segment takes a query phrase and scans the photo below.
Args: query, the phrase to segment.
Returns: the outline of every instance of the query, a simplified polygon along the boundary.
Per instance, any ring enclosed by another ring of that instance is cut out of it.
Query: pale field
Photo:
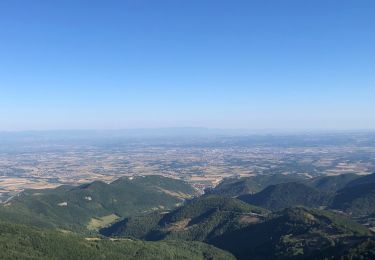
[[[187,194],[180,192],[176,192],[160,188],[159,189],[160,191],[171,196],[181,199],[189,199],[193,197],[189,194]]]
[[[216,185],[224,178],[236,176],[246,177],[258,174],[269,173],[286,174],[295,173],[313,177],[319,174],[335,175],[352,172],[359,174],[367,174],[375,169],[374,160],[344,159],[357,151],[367,154],[367,158],[375,158],[375,147],[335,147],[331,146],[323,147],[289,147],[285,148],[263,147],[195,147],[161,147],[143,146],[124,149],[112,149],[108,150],[89,147],[80,150],[73,146],[71,151],[23,152],[11,154],[0,154],[0,194],[10,192],[18,192],[28,188],[40,189],[47,188],[52,188],[62,184],[77,185],[97,180],[111,182],[123,176],[150,175],[161,175],[178,179],[182,179],[202,188]],[[319,168],[319,172],[309,172],[308,168],[302,168],[306,165]]]
[[[111,214],[111,215],[104,216],[99,218],[92,218],[88,224],[87,227],[89,230],[98,230],[101,228],[103,228],[111,224],[120,218],[116,215],[115,214]]]
[[[54,188],[60,185],[58,184],[53,184],[43,181],[33,181],[28,179],[22,178],[0,178],[0,185],[1,189],[8,192],[8,191],[19,190],[25,189],[26,187],[30,189],[43,189]]]

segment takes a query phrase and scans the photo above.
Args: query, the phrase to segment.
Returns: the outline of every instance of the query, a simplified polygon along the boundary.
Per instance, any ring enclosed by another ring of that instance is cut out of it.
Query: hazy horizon
[[[0,134],[43,134],[49,133],[64,134],[90,133],[99,134],[113,133],[122,134],[140,134],[138,135],[147,134],[163,134],[167,135],[168,133],[175,134],[181,134],[185,135],[194,134],[219,134],[242,135],[265,135],[269,134],[274,135],[281,135],[285,134],[289,135],[310,134],[331,134],[340,133],[344,134],[349,133],[353,134],[358,133],[375,133],[375,129],[302,129],[261,129],[239,128],[221,128],[199,127],[158,127],[156,128],[101,128],[84,128],[68,129],[70,128],[62,129],[38,129],[16,130],[0,130]]]

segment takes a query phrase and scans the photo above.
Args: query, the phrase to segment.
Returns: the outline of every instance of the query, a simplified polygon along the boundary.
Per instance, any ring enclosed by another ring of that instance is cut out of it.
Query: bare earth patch
[[[168,231],[180,231],[187,230],[188,224],[189,223],[191,219],[189,218],[185,219],[184,219],[180,221],[175,222],[169,225],[167,228]]]
[[[252,224],[257,223],[261,220],[259,218],[254,216],[248,215],[244,215],[240,217],[239,222],[243,224]]]
[[[191,195],[180,192],[176,192],[160,188],[159,189],[160,191],[174,197],[176,197],[180,199],[188,199],[192,197]]]

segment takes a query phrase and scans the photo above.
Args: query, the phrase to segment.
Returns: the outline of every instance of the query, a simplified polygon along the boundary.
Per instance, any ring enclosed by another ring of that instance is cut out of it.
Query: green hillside
[[[0,259],[65,259],[72,256],[77,259],[231,259],[231,255],[217,249],[213,246],[229,251],[239,259],[309,258],[318,259],[346,256],[354,258],[362,256],[366,259],[373,255],[375,242],[369,230],[344,216],[316,208],[323,206],[343,211],[355,217],[375,215],[375,183],[365,184],[361,181],[354,185],[347,185],[368,176],[351,179],[355,176],[322,177],[294,182],[282,182],[288,179],[283,177],[273,180],[263,176],[259,178],[256,185],[268,186],[256,194],[243,194],[236,198],[232,196],[243,192],[255,182],[245,179],[228,182],[221,188],[224,195],[209,194],[198,197],[196,191],[189,185],[183,181],[157,176],[130,178],[122,178],[108,184],[98,181],[76,187],[62,186],[55,189],[39,190],[26,190],[0,207]],[[346,186],[335,193],[325,191],[337,189],[342,186]],[[98,229],[103,236],[111,238],[98,238]],[[50,229],[39,229],[34,226],[47,227]],[[268,185],[273,182],[281,182],[274,185]],[[83,235],[92,239],[84,239]],[[226,184],[228,189],[222,189]]]
[[[331,197],[328,193],[323,193],[312,187],[306,185],[302,183],[294,182],[290,182],[288,183],[283,183],[269,186],[260,192],[253,195],[252,194],[244,195],[240,196],[239,199],[250,204],[265,208],[271,210],[279,210],[290,207],[299,206],[313,207],[317,207],[329,204]]]
[[[331,207],[335,209],[341,210],[351,215],[356,216],[364,216],[371,215],[375,214],[375,183],[371,183],[369,184],[361,184],[350,186],[339,191],[335,197],[332,203]]]
[[[102,231],[104,235],[116,237],[135,237],[147,240],[159,241],[180,240],[188,241],[193,240],[203,241],[232,253],[239,259],[260,259],[313,258],[317,259],[352,255],[359,256],[365,254],[365,248],[374,249],[371,234],[366,228],[342,215],[323,210],[302,208],[303,207],[291,208],[270,214],[261,210],[257,212],[258,208],[252,208],[234,198],[225,198],[212,195],[196,199],[169,213],[154,213],[143,216],[127,218]]]
[[[40,190],[27,190],[15,197],[6,204],[0,207],[0,219],[10,220],[33,225],[48,227],[58,227],[68,229],[90,229],[95,230],[112,222],[119,218],[153,211],[160,209],[167,209],[172,208],[186,199],[198,194],[190,185],[182,181],[158,176],[145,176],[147,177],[123,178],[119,179],[109,184],[98,181],[76,187],[72,187],[64,186],[56,189]]]
[[[339,256],[341,251],[343,252],[352,246],[365,240],[370,234],[364,227],[344,217],[325,211],[301,208],[291,208],[271,215],[266,221],[239,229],[232,232],[228,232],[210,242],[220,248],[230,251],[239,259],[262,259],[289,258],[298,257],[303,259],[310,258],[322,259],[324,257]]]
[[[306,181],[306,177],[301,175],[292,174],[288,175],[278,174],[271,174],[269,175],[259,175],[243,178],[229,178],[225,179],[217,186],[213,189],[206,191],[210,194],[215,194],[228,196],[235,197],[246,194],[251,194],[256,193],[271,185],[274,185],[282,183],[302,181]]]
[[[367,175],[366,175],[356,179],[350,182],[345,186],[347,187],[352,187],[365,184],[375,184],[375,173]]]
[[[221,250],[205,244],[197,242],[167,241],[168,242],[148,242],[129,240],[124,240],[112,241],[107,239],[103,240],[98,238],[86,239],[73,234],[35,228],[3,222],[0,222],[0,258],[3,259],[90,259],[235,259],[230,254]]]
[[[236,197],[245,194],[249,194],[259,192],[262,188],[260,184],[256,182],[253,178],[249,177],[247,178],[231,178],[225,179],[214,188],[206,191],[209,194],[225,195],[226,196]]]
[[[338,191],[332,202],[331,207],[335,209],[343,211],[348,214],[357,217],[359,217],[375,215],[375,174],[368,175],[362,176],[351,181],[342,189]]]
[[[131,217],[102,230],[102,234],[110,236],[134,237],[147,240],[176,239],[204,241],[209,241],[213,238],[221,235],[229,230],[235,230],[252,223],[259,222],[263,217],[258,215],[265,215],[267,211],[250,205],[233,198],[228,198],[210,195],[195,199],[176,209],[169,213],[152,213],[147,215],[135,217]]]
[[[215,194],[235,197],[247,194],[253,194],[261,191],[269,186],[274,185],[291,182],[300,182],[324,192],[335,192],[343,188],[351,183],[356,184],[355,180],[360,178],[360,176],[356,174],[343,174],[335,176],[321,176],[310,179],[302,175],[292,174],[288,175],[278,174],[273,174],[269,175],[259,175],[242,178],[229,178],[225,179],[218,185],[214,188],[206,191],[210,194]]]
[[[332,176],[322,176],[306,181],[305,184],[309,185],[316,188],[317,189],[324,192],[335,192],[343,188],[349,183],[359,178],[360,178],[360,176],[356,174],[340,174],[342,175]]]

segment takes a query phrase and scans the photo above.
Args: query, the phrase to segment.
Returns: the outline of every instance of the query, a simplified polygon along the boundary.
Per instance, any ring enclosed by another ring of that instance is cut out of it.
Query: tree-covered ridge
[[[128,218],[105,230],[103,234],[116,237],[136,237],[146,240],[160,241],[177,240],[200,240],[231,252],[239,259],[265,259],[303,257],[329,257],[349,254],[349,249],[371,238],[371,233],[366,228],[344,216],[329,211],[299,207],[286,209],[278,212],[267,214],[263,210],[257,213],[251,208],[233,198],[224,198],[213,195],[193,200],[185,205],[169,213],[154,213],[142,216]]]
[[[353,180],[346,185],[346,187],[352,187],[365,184],[375,184],[375,173],[371,174],[362,176],[361,177],[354,180]]]
[[[120,240],[114,241],[107,239],[88,239],[69,233],[63,233],[59,231],[46,230],[8,223],[9,222],[0,222],[0,258],[3,259],[235,259],[228,253],[209,245],[197,242],[170,241],[160,242],[148,242],[132,240]]]
[[[212,240],[211,243],[223,249],[230,251],[239,259],[261,259],[308,258],[337,257],[342,252],[349,249],[354,245],[367,239],[370,234],[367,229],[343,216],[338,215],[330,212],[314,209],[298,208],[290,208],[274,214],[270,215],[266,221],[239,229],[232,232],[228,232]]]
[[[375,214],[375,183],[370,183],[368,184],[361,184],[353,186],[350,186],[339,191],[336,196],[335,196],[331,206],[332,208],[340,210],[350,215],[357,216],[367,216]]]
[[[370,174],[355,179],[347,183],[345,187],[337,192],[330,206],[331,208],[342,211],[351,216],[358,217],[371,216],[375,215],[375,174]]]
[[[246,178],[226,179],[214,189],[207,191],[211,194],[219,194],[236,197],[248,203],[272,210],[280,210],[284,208],[292,207],[296,206],[317,207],[323,206],[344,212],[354,216],[365,216],[375,214],[375,174],[363,176],[352,174],[345,174],[336,176],[324,176],[308,179],[304,179],[300,176],[296,175],[283,175],[255,176]],[[258,192],[255,192],[263,186],[267,186]]]
[[[306,176],[292,174],[288,175],[278,174],[271,174],[269,175],[258,175],[249,177],[241,178],[229,178],[225,179],[218,185],[213,189],[207,190],[207,193],[211,194],[215,194],[235,197],[246,194],[251,194],[259,192],[270,185],[274,185],[282,183],[293,182],[301,181],[302,182],[307,180]]]
[[[234,198],[224,197],[213,195],[205,196],[189,201],[184,205],[168,213],[153,213],[141,216],[127,218],[122,221],[102,230],[103,234],[107,235],[127,237],[134,237],[148,240],[177,239],[207,241],[230,230],[235,230],[246,225],[260,221],[268,211],[247,204]]]
[[[21,223],[46,226],[47,227],[60,227],[68,229],[84,229],[94,220],[100,221],[101,218],[111,216],[113,219],[148,212],[159,209],[166,209],[171,208],[187,199],[197,195],[196,190],[188,184],[180,180],[172,179],[159,176],[145,176],[147,177],[122,178],[109,184],[98,181],[76,187],[63,186],[55,189],[41,190],[27,190],[15,197],[6,204],[0,207],[0,219],[10,219]]]
[[[302,183],[294,182],[287,183],[283,183],[269,186],[260,192],[255,194],[242,195],[238,198],[250,204],[265,208],[272,210],[280,210],[285,208],[297,206],[316,207],[327,205],[329,204],[331,199],[331,195],[327,193],[322,192],[312,187],[306,185]]]
[[[249,194],[259,192],[262,188],[260,184],[256,182],[253,178],[249,177],[245,178],[231,178],[225,179],[214,188],[212,189],[207,190],[206,193],[210,194],[214,194],[227,196],[236,197],[245,194]]]
[[[316,188],[317,189],[324,192],[332,192],[330,193],[336,192],[341,189],[345,187],[351,182],[359,178],[361,178],[360,175],[350,173],[346,174],[342,174],[334,176],[322,176],[311,179],[310,179],[304,183],[306,184]]]
[[[284,175],[282,174],[271,174],[269,175],[259,175],[241,178],[229,178],[225,179],[214,188],[207,190],[207,193],[212,194],[217,194],[235,197],[247,194],[253,194],[261,191],[269,186],[274,185],[291,182],[299,182],[315,188],[323,192],[335,192],[343,188],[347,185],[359,178],[362,176],[355,174],[343,174],[335,176],[320,176],[312,178],[309,178],[303,175],[293,174]]]
[[[229,195],[220,195],[210,194],[192,198],[197,193],[192,187],[182,181],[156,176],[132,178],[122,178],[109,184],[98,181],[76,187],[64,186],[47,190],[27,190],[0,208],[0,218],[10,220],[14,223],[25,223],[30,227],[11,224],[0,224],[0,234],[3,239],[0,244],[4,245],[4,258],[28,258],[63,259],[70,256],[86,259],[106,258],[115,259],[124,259],[123,254],[130,258],[162,259],[189,258],[187,259],[221,258],[222,254],[215,249],[204,244],[191,242],[200,241],[228,250],[240,259],[301,258],[318,258],[344,256],[368,256],[373,252],[374,238],[366,228],[350,220],[343,214],[337,214],[330,211],[332,207],[356,216],[372,214],[374,202],[373,183],[350,186],[336,192],[324,192],[329,187],[339,187],[351,182],[352,176],[334,178],[322,177],[311,182],[305,179],[290,183],[284,176],[272,181],[263,176],[259,178],[263,183],[280,182],[274,185],[270,185],[258,193],[242,195],[236,198]],[[87,231],[88,227],[101,229],[102,234],[116,239],[97,239],[88,241],[77,235],[62,233],[58,229],[73,230],[77,233],[93,236],[99,235],[94,231]],[[53,228],[49,231],[32,228],[29,226],[43,226]],[[148,241],[159,241],[155,243],[138,241],[133,239],[142,239]],[[321,206],[325,206],[328,210],[317,210]],[[117,218],[122,220],[110,225]],[[61,251],[65,246],[69,247],[65,252]],[[63,245],[61,250],[54,248]],[[365,177],[354,178],[358,180]],[[306,207],[294,207],[301,205]]]

